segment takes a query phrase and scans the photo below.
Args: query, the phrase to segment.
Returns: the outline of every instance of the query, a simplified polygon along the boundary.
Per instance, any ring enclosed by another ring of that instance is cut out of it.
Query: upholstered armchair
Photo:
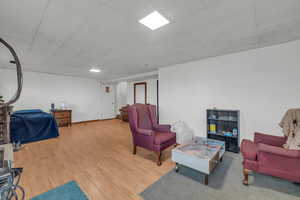
[[[170,125],[159,125],[157,122],[156,110],[156,106],[152,105],[139,104],[135,104],[128,107],[129,122],[132,134],[133,142],[133,154],[136,154],[136,146],[141,147],[153,151],[157,154],[157,165],[160,166],[161,164],[161,155],[163,150],[171,146],[176,144],[176,134],[170,131]]]
[[[282,146],[286,141],[287,137],[281,137],[263,134],[261,133],[255,133],[254,142],[247,140],[243,140],[241,146],[241,151],[243,155],[243,166],[244,178],[243,183],[248,186],[248,175],[250,170],[281,178],[286,179],[290,181],[300,183],[300,172],[299,168],[300,164],[300,150],[290,150],[282,148]]]

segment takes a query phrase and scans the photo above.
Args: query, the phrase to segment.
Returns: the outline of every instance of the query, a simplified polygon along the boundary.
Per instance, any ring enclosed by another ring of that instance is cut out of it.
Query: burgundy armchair
[[[156,106],[152,105],[139,104],[135,104],[128,107],[129,122],[132,134],[133,142],[133,154],[136,154],[136,147],[138,146],[156,152],[157,156],[157,165],[160,166],[161,164],[161,154],[163,150],[175,144],[176,146],[176,134],[170,131],[170,125],[160,125],[157,123],[156,110]]]
[[[241,151],[243,155],[243,168],[244,178],[243,183],[248,186],[248,175],[250,170],[281,178],[286,179],[290,181],[300,183],[300,172],[299,168],[300,164],[300,150],[291,150],[285,149],[281,146],[286,142],[287,137],[281,137],[268,135],[260,133],[255,133],[254,142],[247,140],[243,140],[241,146]]]

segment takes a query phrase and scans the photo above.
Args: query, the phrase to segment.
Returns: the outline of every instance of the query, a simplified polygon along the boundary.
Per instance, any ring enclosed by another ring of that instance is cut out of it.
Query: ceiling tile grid
[[[28,0],[24,1],[14,0],[0,0],[0,35],[14,46],[20,57],[25,70],[85,77],[104,80],[109,80],[152,71],[160,67],[215,56],[271,45],[294,40],[300,39],[300,0],[191,0],[187,1],[177,0],[88,0],[83,1],[61,0]],[[153,31],[137,22],[156,9],[169,20],[170,24]],[[0,68],[8,68],[13,66],[8,64],[10,57],[6,51],[0,47]],[[91,66],[97,66],[103,72],[98,74],[93,74],[88,71]]]

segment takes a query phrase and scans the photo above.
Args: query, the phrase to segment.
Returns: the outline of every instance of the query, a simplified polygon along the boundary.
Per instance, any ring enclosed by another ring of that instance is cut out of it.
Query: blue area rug
[[[75,181],[72,181],[53,189],[49,191],[35,197],[30,200],[88,200],[87,196],[83,192]]]

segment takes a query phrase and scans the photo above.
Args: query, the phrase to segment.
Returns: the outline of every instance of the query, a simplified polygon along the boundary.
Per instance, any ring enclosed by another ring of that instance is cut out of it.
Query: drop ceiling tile
[[[13,37],[21,39],[26,41],[26,43],[30,43],[38,25],[41,19],[43,12],[48,0],[28,0],[24,1],[14,0],[1,0],[0,3],[0,34],[3,38],[8,37]]]
[[[261,28],[258,35],[260,46],[262,47],[275,44],[282,43],[294,40],[299,40],[300,38],[300,19],[295,19],[282,24],[278,24],[280,25],[266,27],[262,29]]]
[[[45,55],[43,59],[49,58],[51,55],[56,53],[56,50],[62,46],[81,30],[85,25],[85,24],[97,9],[101,5],[95,0],[80,1],[64,0],[52,0],[49,4],[48,9],[46,10],[44,18],[41,24],[36,37],[31,51],[36,52],[44,51]],[[68,49],[71,51],[74,49]]]
[[[167,0],[163,1],[155,0],[131,0],[127,1],[119,0],[89,0],[83,1],[61,0],[50,0],[44,16],[43,11],[48,1],[44,0],[40,1],[29,0],[24,3],[14,0],[1,0],[0,5],[0,25],[5,28],[0,30],[0,34],[9,40],[17,49],[25,68],[30,70],[81,76],[106,80],[151,71],[159,67],[207,57],[215,56],[278,43],[299,38],[299,0],[242,0],[192,0],[188,1],[176,0]],[[152,32],[137,21],[154,10],[158,10],[171,21],[169,25]],[[87,70],[91,64],[99,65],[104,72],[99,75],[90,74]],[[0,66],[6,59],[4,53],[0,51]],[[20,13],[20,18],[15,16],[13,11]],[[10,24],[6,21],[12,17]],[[34,37],[33,47],[30,45]]]
[[[259,41],[261,47],[299,39],[300,39],[300,6],[300,1],[296,0],[288,0],[284,1],[278,0],[262,0],[264,1],[255,0],[256,6],[256,17],[257,29]]]
[[[256,18],[257,24],[259,29],[263,29],[267,27],[280,25],[296,19],[300,19],[300,1],[298,0],[284,0],[286,1],[278,0],[255,0],[256,14]]]

